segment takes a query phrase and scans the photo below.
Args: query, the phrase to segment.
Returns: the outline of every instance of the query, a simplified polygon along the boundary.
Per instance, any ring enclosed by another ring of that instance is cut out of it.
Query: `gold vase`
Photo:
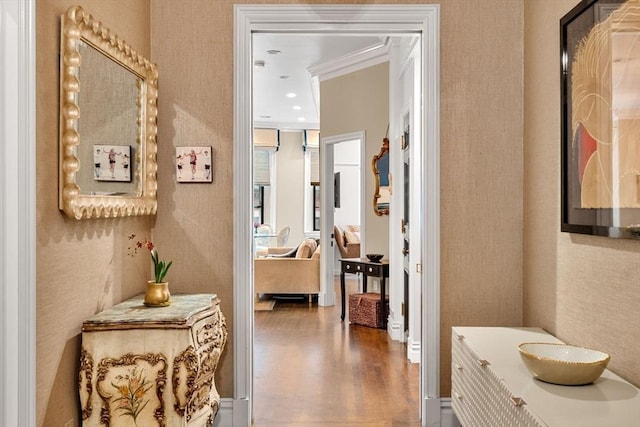
[[[157,283],[154,281],[148,281],[148,282],[145,294],[144,303],[145,306],[154,307],[164,307],[170,305],[170,293],[168,287],[168,282]]]

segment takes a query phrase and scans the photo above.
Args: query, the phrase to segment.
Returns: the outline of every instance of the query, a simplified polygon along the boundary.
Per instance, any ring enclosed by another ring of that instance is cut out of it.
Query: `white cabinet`
[[[83,426],[211,426],[218,409],[219,399],[214,380],[215,370],[227,338],[227,328],[216,294],[178,295],[171,296],[171,306],[152,309],[143,305],[143,294],[123,302],[88,319],[83,323],[79,386]]]
[[[527,427],[531,426],[550,427],[578,426],[583,427],[640,426],[640,390],[608,370],[592,384],[583,386],[565,386],[550,384],[533,379],[519,356],[518,345],[523,342],[562,342],[539,328],[468,327],[454,327],[452,337],[452,407],[463,427]]]

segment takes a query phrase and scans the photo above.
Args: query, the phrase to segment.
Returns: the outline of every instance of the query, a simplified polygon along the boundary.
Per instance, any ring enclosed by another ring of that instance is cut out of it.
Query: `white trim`
[[[234,400],[230,398],[221,398],[220,400],[218,412],[215,418],[213,423],[213,427],[233,427],[233,416]]]
[[[333,283],[333,277],[332,273],[334,268],[334,250],[328,248],[323,250],[320,259],[320,292],[318,296],[318,306],[331,306],[335,305],[335,291],[333,286],[328,286]],[[320,188],[321,211],[320,216],[320,242],[331,242],[330,235],[329,224],[333,229],[334,217],[333,202],[324,203],[325,200],[332,201],[334,198],[334,185],[321,185]],[[321,138],[320,143],[320,156],[321,160],[320,173],[320,183],[327,179],[327,175],[331,176],[329,171],[333,171],[334,154],[333,145],[328,138]]]
[[[253,279],[254,275],[252,258],[253,232],[252,219],[253,215],[252,152],[252,75],[251,56],[252,58],[251,20],[237,5],[234,9],[234,139],[233,162],[234,167],[233,208],[234,213],[233,246],[234,250],[233,265],[234,308],[233,316],[234,372],[234,401],[245,401],[245,405],[234,405],[233,416],[234,426],[250,426],[252,421],[251,403],[253,380],[253,318],[254,288]]]
[[[430,13],[424,16],[421,53],[422,65],[422,88],[423,94],[422,123],[424,147],[422,151],[423,189],[424,194],[422,198],[423,207],[422,211],[425,219],[422,229],[423,254],[422,317],[422,362],[423,370],[421,392],[425,398],[439,398],[440,394],[440,259],[440,130],[439,124],[440,82],[440,25],[439,6],[434,6]],[[430,425],[430,413],[426,411],[428,407],[427,399],[424,400],[423,426]]]
[[[307,70],[312,77],[318,77],[319,81],[323,81],[335,78],[376,65],[389,60],[389,54],[390,48],[388,40],[386,41],[337,58],[332,59],[323,63],[311,66]]]
[[[0,314],[0,425],[25,427],[36,425],[35,408],[35,238],[35,33],[35,0],[0,1],[0,68],[0,120],[3,144],[0,148],[2,166],[0,170],[0,286],[2,308]]]
[[[333,233],[334,219],[333,203],[329,202],[334,199],[333,186],[329,185],[320,186],[321,207],[320,242],[331,242],[331,249],[324,251],[320,258],[321,284],[321,293],[319,297],[319,305],[327,306],[335,304],[334,278],[335,272],[334,245],[335,239],[330,239]],[[320,169],[320,182],[328,182],[333,174],[335,163],[333,146],[338,143],[357,140],[360,144],[360,182],[365,183],[365,169],[364,165],[366,153],[366,131],[358,131],[345,134],[335,135],[321,138],[320,147],[320,154],[322,161]],[[366,246],[366,228],[365,203],[366,191],[360,191],[360,217],[361,237],[360,248],[362,256]]]
[[[421,359],[420,360],[421,352],[421,342],[415,340],[411,337],[408,337],[407,342],[407,357],[411,363],[420,363]]]
[[[424,267],[422,337],[423,346],[421,374],[422,426],[432,425],[429,401],[439,394],[439,229],[439,21],[440,5],[234,5],[234,241],[234,389],[236,398],[244,397],[249,399],[244,420],[249,426],[251,418],[253,338],[253,265],[251,257],[252,226],[251,219],[251,168],[252,90],[251,33],[256,31],[317,32],[365,32],[381,34],[409,32],[422,34],[422,53],[423,107],[421,111],[425,146],[421,162],[425,172],[423,176],[425,194],[423,200],[425,223],[422,235],[426,260]],[[439,423],[440,414],[439,406],[437,417]]]
[[[397,321],[393,319],[389,314],[387,324],[387,332],[391,339],[395,341],[405,342],[405,335],[403,330],[404,328],[404,322]]]
[[[440,407],[441,419],[439,427],[462,427],[458,420],[452,408],[451,398],[443,398],[439,400],[441,405]]]

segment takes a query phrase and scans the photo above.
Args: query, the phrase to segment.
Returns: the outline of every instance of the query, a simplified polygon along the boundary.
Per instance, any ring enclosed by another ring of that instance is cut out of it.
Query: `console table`
[[[148,308],[143,303],[144,295],[140,295],[121,303],[86,320],[82,327],[82,343],[79,376],[79,389],[83,426],[204,426],[211,426],[219,406],[219,396],[215,386],[214,375],[227,338],[227,329],[225,319],[220,310],[218,297],[214,294],[171,295],[171,306]]]
[[[381,282],[380,297],[383,310],[386,310],[385,296],[386,292],[386,278],[389,277],[389,264],[387,260],[383,260],[379,262],[373,262],[366,258],[345,258],[340,259],[341,267],[340,279],[341,291],[341,318],[344,322],[345,314],[345,273],[352,273],[354,274],[363,273],[363,293],[367,293],[367,280],[369,276],[381,278]],[[383,324],[382,328],[386,330],[388,313],[385,312],[383,316]]]
[[[560,427],[569,426],[592,427],[617,426],[640,426],[640,390],[608,370],[592,384],[581,386],[567,386],[550,384],[534,379],[522,361],[518,349],[519,344],[525,342],[542,342],[561,343],[559,339],[538,328],[474,327],[454,327],[452,337],[452,407],[458,419],[463,426],[510,427]]]

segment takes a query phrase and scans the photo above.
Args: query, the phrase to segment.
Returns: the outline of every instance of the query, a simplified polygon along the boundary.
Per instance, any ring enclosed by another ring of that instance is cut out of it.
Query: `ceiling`
[[[368,35],[304,34],[257,33],[253,35],[253,104],[254,126],[262,128],[294,129],[319,129],[319,100],[317,80],[310,73],[309,68],[320,66],[325,63],[357,53],[383,44],[383,37]],[[293,92],[296,97],[286,97]]]

